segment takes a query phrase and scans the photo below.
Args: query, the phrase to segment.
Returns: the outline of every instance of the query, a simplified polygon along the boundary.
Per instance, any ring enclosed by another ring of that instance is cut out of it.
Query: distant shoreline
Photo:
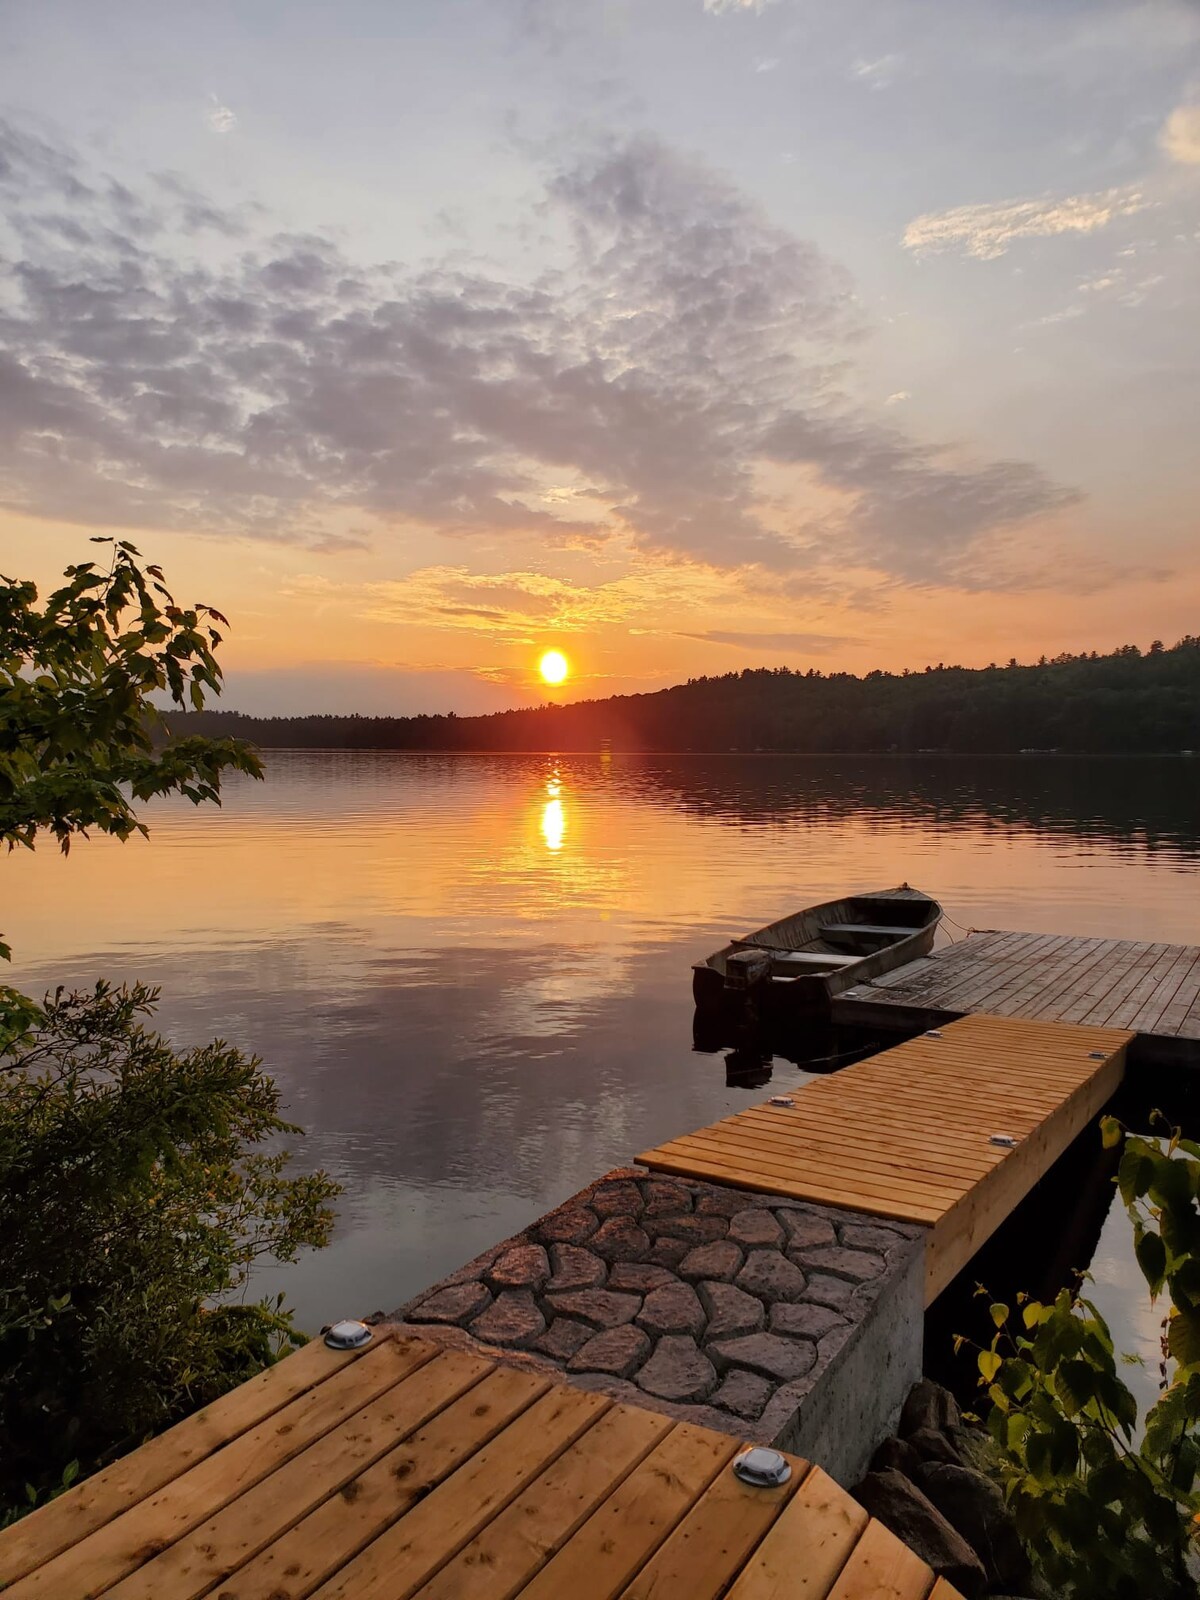
[[[919,672],[854,674],[760,668],[694,680],[659,691],[471,716],[433,715],[390,717],[327,714],[285,717],[252,717],[233,712],[188,712],[167,718],[173,734],[228,735],[267,748],[367,748],[454,752],[587,752],[930,756],[945,755],[1062,756],[1092,754],[1178,755],[1200,749],[1200,638],[1190,635],[1169,649],[1156,641],[1145,654],[1130,644],[1111,654],[1065,655],[1030,666],[930,667]]]

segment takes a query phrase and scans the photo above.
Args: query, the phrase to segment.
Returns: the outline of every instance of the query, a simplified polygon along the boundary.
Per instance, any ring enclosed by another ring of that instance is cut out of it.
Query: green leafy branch
[[[1139,1435],[1137,1402],[1121,1375],[1111,1333],[1096,1305],[1079,1291],[1063,1290],[1050,1306],[1018,1295],[1015,1308],[997,1302],[990,1307],[996,1331],[988,1348],[974,1346],[1002,1485],[1020,1533],[1046,1582],[1067,1600],[1106,1596],[1106,1600],[1169,1600],[1196,1593],[1187,1567],[1200,1511],[1200,1329],[1200,1146],[1173,1133],[1161,1138],[1128,1135],[1109,1117],[1102,1125],[1105,1144],[1112,1149],[1125,1140],[1117,1181],[1133,1226],[1136,1256],[1153,1304],[1165,1290],[1170,1298],[1164,1337],[1173,1365]]]

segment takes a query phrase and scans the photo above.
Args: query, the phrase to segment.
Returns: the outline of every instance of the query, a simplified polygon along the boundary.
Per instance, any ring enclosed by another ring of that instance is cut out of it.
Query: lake
[[[31,991],[108,976],[162,985],[161,1028],[182,1044],[220,1036],[259,1052],[282,1086],[288,1114],[307,1129],[300,1160],[325,1167],[345,1185],[334,1244],[262,1279],[262,1289],[284,1289],[308,1330],[339,1317],[388,1309],[648,1145],[712,1120],[767,1092],[727,1086],[723,1057],[693,1051],[689,963],[736,935],[812,902],[907,880],[940,898],[949,916],[942,939],[987,926],[1200,943],[1200,763],[1180,759],[842,758],[730,755],[562,757],[270,751],[266,784],[235,780],[220,811],[171,802],[150,807],[151,841],[79,843],[65,860],[50,845],[6,859],[3,929],[16,951],[12,980]],[[1146,1312],[1123,1213],[1109,1215],[1092,1263],[1099,1299],[1124,1347],[1157,1360],[1157,1317]],[[802,1084],[801,1070],[777,1058],[772,1088]]]

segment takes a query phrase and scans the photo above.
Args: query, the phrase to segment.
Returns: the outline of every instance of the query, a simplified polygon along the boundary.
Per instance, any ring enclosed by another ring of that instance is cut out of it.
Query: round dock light
[[[778,1451],[762,1447],[752,1447],[737,1457],[733,1464],[733,1471],[743,1482],[760,1487],[773,1487],[788,1482],[793,1470],[785,1457]]]
[[[1018,1141],[1014,1136],[1008,1134],[996,1133],[989,1136],[989,1143],[993,1145],[1008,1148],[1013,1148],[1017,1145]]]
[[[331,1348],[344,1350],[360,1348],[372,1339],[372,1330],[365,1323],[355,1320],[342,1320],[323,1330],[325,1344]]]

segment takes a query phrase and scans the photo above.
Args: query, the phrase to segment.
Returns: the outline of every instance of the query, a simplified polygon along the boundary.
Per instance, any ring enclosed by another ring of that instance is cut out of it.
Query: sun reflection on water
[[[541,830],[547,848],[552,852],[561,850],[566,829],[566,821],[562,801],[557,796],[547,801],[542,811]]]

